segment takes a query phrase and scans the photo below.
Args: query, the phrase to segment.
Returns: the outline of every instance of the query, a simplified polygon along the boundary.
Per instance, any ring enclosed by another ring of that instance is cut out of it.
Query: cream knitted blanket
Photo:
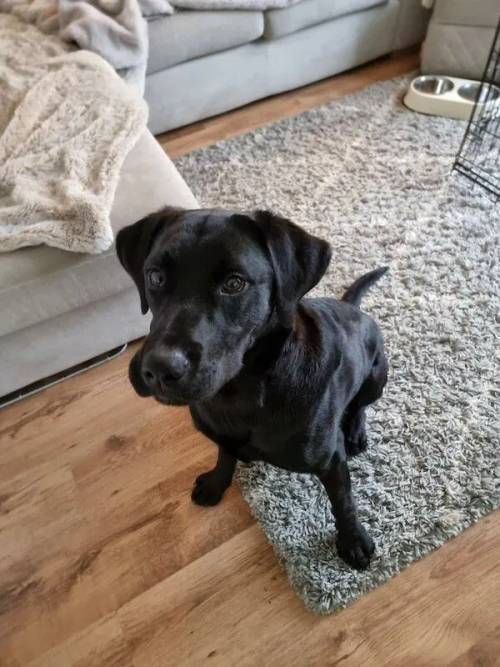
[[[77,51],[54,35],[47,35],[12,15],[0,13],[0,251],[10,251],[24,246],[45,244],[72,251],[98,253],[108,248],[113,240],[110,218],[110,210],[123,161],[145,127],[147,113],[145,105],[101,57],[84,50]]]

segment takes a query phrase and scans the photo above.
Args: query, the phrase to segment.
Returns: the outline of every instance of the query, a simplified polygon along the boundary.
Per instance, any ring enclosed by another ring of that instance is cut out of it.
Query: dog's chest
[[[203,405],[203,418],[216,433],[239,440],[249,438],[253,429],[259,418],[259,414],[263,408],[264,394],[263,383],[258,381],[241,383],[236,387],[230,387],[215,399]]]
[[[281,395],[281,401],[266,395],[266,385],[262,382],[257,384],[240,385],[237,390],[204,404],[201,416],[212,432],[220,437],[219,443],[230,453],[243,462],[258,461],[265,461],[279,467],[296,472],[308,472],[321,468],[331,456],[330,448],[333,438],[324,438],[322,427],[319,434],[311,422],[299,411],[295,412],[285,409],[286,401]]]

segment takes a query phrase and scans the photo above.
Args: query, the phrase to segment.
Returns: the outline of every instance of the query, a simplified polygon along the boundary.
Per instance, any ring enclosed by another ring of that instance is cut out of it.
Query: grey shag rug
[[[497,234],[499,209],[461,177],[449,175],[465,126],[462,122],[419,115],[406,109],[401,102],[408,80],[404,78],[377,84],[347,98],[196,152],[177,160],[177,165],[203,206],[238,208],[269,207],[331,242],[334,253],[331,268],[315,293],[337,296],[355,277],[377,266],[388,264],[391,272],[372,291],[362,306],[382,324],[392,368],[384,397],[368,411],[369,450],[350,462],[354,492],[361,518],[378,545],[371,568],[360,574],[338,559],[334,545],[335,529],[325,492],[312,476],[287,473],[262,463],[240,468],[239,481],[245,498],[288,573],[292,585],[312,611],[327,613],[349,604],[500,505],[496,345],[499,283]]]

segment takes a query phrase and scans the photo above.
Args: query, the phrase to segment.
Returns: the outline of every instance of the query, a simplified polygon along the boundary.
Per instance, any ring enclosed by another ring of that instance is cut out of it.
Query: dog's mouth
[[[172,396],[154,395],[154,399],[159,403],[163,405],[170,406],[185,406],[189,404],[188,400]]]
[[[174,387],[165,392],[154,392],[152,395],[156,401],[164,405],[177,406],[184,406],[195,402],[206,401],[213,397],[218,391],[213,389],[186,388]]]

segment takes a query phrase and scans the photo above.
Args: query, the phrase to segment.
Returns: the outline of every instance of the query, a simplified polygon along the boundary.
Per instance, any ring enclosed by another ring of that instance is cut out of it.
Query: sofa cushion
[[[432,22],[439,24],[446,24],[481,27],[496,27],[498,21],[500,17],[500,5],[499,0],[478,0],[474,2],[471,0],[437,0],[435,4]]]
[[[344,15],[360,11],[378,5],[384,4],[389,0],[304,0],[298,4],[286,8],[267,11],[264,15],[264,38],[269,39],[275,39],[296,32],[300,30],[335,18]]]
[[[0,254],[0,337],[116,294],[131,287],[133,283],[117,261],[114,248],[99,255],[72,253],[46,246],[27,247],[10,253]],[[125,160],[117,190],[111,216],[112,225],[115,232],[122,227],[133,222],[167,204],[189,207],[196,207],[196,200],[168,158],[149,132],[145,132]]]
[[[263,13],[256,11],[199,11],[185,10],[153,21],[148,24],[149,34],[149,57],[147,69],[148,74],[160,71],[173,65],[249,43],[262,36],[264,23]]]

